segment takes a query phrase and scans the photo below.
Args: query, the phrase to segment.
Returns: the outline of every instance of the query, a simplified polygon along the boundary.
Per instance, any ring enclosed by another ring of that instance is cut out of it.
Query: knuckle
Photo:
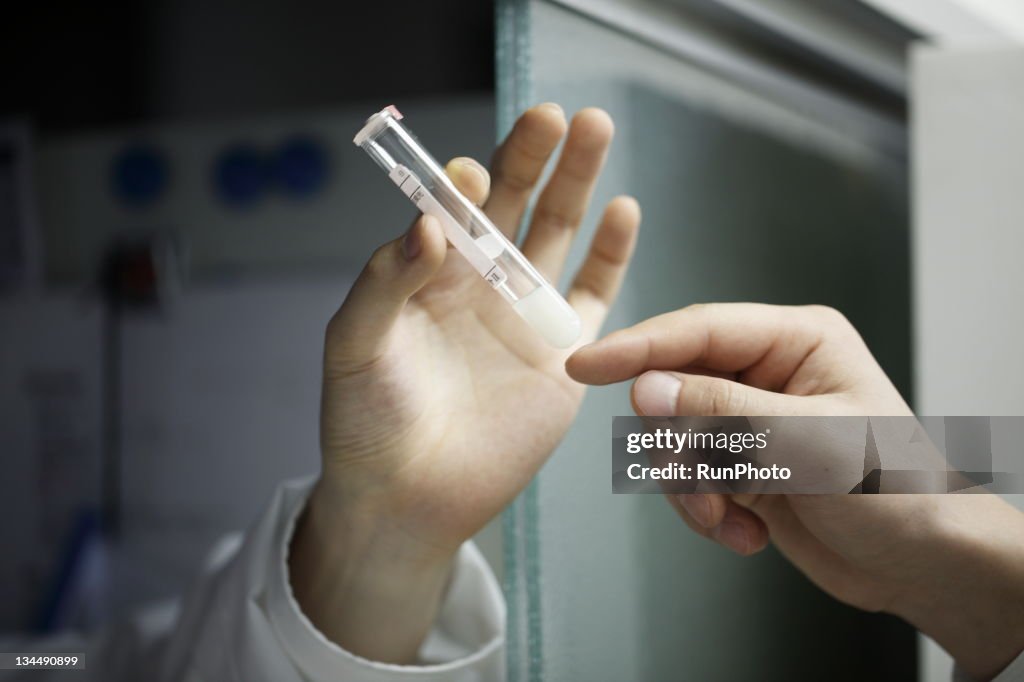
[[[526,162],[532,166],[542,166],[547,162],[550,152],[550,148],[556,144],[561,135],[551,140],[546,140],[540,141],[532,139],[529,140],[522,136],[514,135],[508,138],[507,144],[507,148],[512,150],[514,154],[519,156],[521,160]]]
[[[377,248],[371,256],[363,270],[363,277],[373,279],[377,279],[386,275],[390,259],[390,244],[386,244]]]
[[[709,304],[705,303],[693,303],[686,306],[681,310],[688,313],[699,314],[707,311]]]
[[[707,389],[707,397],[705,402],[708,410],[708,416],[739,414],[743,414],[743,399],[730,382],[724,381],[710,382]]]
[[[537,224],[542,225],[549,229],[564,230],[575,230],[579,225],[582,219],[582,215],[576,211],[569,211],[559,208],[548,206],[540,205],[535,209],[534,220]]]
[[[808,306],[812,315],[813,325],[824,331],[824,336],[834,339],[845,338],[858,334],[854,326],[843,313],[833,307],[822,305]]]
[[[819,320],[828,325],[835,327],[851,327],[850,323],[843,313],[835,308],[825,305],[816,304],[807,307]]]
[[[329,353],[338,346],[344,337],[346,324],[343,313],[344,305],[329,319],[325,327],[324,338],[324,345],[325,353]]]
[[[592,270],[585,269],[578,273],[574,281],[574,289],[587,295],[597,300],[604,300],[605,296],[605,288],[602,283]]]
[[[508,169],[502,168],[495,171],[493,185],[502,187],[508,191],[519,194],[526,194],[532,192],[536,180],[530,176]]]

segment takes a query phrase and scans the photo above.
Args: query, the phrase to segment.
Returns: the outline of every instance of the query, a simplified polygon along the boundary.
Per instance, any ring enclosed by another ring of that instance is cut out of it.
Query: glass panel
[[[746,83],[696,64],[693,44],[676,53],[664,42],[641,39],[608,21],[597,21],[563,3],[506,1],[499,5],[499,107],[503,131],[528,103],[556,100],[570,112],[592,104],[610,111],[618,128],[610,159],[573,258],[579,264],[601,206],[617,193],[634,194],[645,214],[635,263],[606,331],[695,302],[745,300],[792,304],[825,303],[841,309],[859,327],[877,357],[906,395],[909,382],[909,328],[907,176],[904,129],[850,103],[833,101],[777,79],[771,88],[754,87],[772,81],[757,73]],[[610,491],[610,417],[630,413],[627,385],[591,390],[573,429],[534,483],[505,515],[506,590],[509,603],[509,668],[511,680],[813,679],[823,677],[849,679],[910,679],[914,674],[914,633],[894,620],[853,611],[819,592],[772,550],[744,560],[690,533],[663,500],[655,496],[613,496]],[[643,11],[632,8],[629,19],[643,19]]]

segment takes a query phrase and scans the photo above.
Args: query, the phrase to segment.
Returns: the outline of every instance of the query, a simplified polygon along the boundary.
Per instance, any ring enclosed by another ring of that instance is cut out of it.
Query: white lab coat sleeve
[[[421,664],[404,666],[374,662],[354,655],[325,638],[302,613],[289,587],[287,559],[291,536],[312,485],[311,480],[282,483],[264,514],[244,536],[223,540],[212,553],[180,607],[154,610],[119,628],[107,630],[88,640],[71,637],[3,643],[5,651],[84,651],[87,669],[75,675],[78,680],[122,682],[146,679],[168,682],[465,682],[500,681],[505,679],[504,635],[505,605],[496,579],[476,547],[468,542],[460,549],[439,615],[420,652]],[[0,671],[0,682],[25,679],[35,682],[64,679],[68,672]]]
[[[162,668],[163,680],[300,682],[352,681],[387,682],[394,680],[455,681],[500,680],[504,678],[504,602],[496,581],[476,547],[466,543],[457,556],[450,583],[436,623],[421,651],[422,665],[402,666],[373,662],[351,654],[324,637],[302,613],[291,592],[287,568],[287,556],[291,537],[312,485],[310,480],[281,484],[265,514],[248,533],[238,550],[220,567],[212,567],[186,601],[180,621],[170,641]]]

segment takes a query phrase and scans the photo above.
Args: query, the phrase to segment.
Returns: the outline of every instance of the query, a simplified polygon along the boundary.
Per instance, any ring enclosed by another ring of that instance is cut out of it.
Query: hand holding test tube
[[[567,376],[564,365],[570,351],[552,347],[593,341],[615,299],[633,251],[640,219],[638,203],[627,197],[614,198],[603,211],[586,257],[563,302],[547,282],[557,281],[609,149],[613,131],[611,117],[598,109],[584,109],[568,122],[560,107],[548,104],[526,110],[494,157],[492,187],[486,169],[468,158],[451,161],[444,173],[432,158],[427,171],[392,155],[385,167],[417,203],[425,202],[396,170],[399,163],[430,188],[446,188],[430,195],[459,225],[457,232],[432,203],[405,235],[377,249],[326,330],[321,420],[322,473],[291,545],[288,564],[296,598],[317,629],[349,651],[380,662],[412,662],[432,622],[456,550],[518,495],[561,441],[583,399],[584,387]],[[520,253],[509,246],[536,186],[541,191]],[[549,180],[539,182],[545,165],[563,139],[564,145]],[[538,300],[541,311],[552,311],[553,323],[525,308]],[[520,306],[514,314],[502,298]],[[462,250],[448,249],[447,238]]]
[[[422,212],[433,216],[439,220],[449,241],[469,262],[478,273],[551,345],[558,348],[569,348],[579,339],[581,332],[580,318],[574,310],[487,217],[483,212],[459,192],[437,162],[401,122],[402,116],[393,105],[371,116],[354,138],[354,143],[364,149],[388,174],[391,179]]]

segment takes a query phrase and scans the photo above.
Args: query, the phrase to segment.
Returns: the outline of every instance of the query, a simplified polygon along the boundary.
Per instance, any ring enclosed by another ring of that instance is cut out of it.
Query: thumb
[[[422,215],[401,238],[385,244],[376,250],[354,283],[343,304],[328,324],[325,346],[325,365],[330,369],[344,369],[362,366],[377,359],[383,350],[388,335],[395,324],[409,298],[423,287],[443,264],[447,250],[445,238],[439,221],[432,216]]]
[[[637,378],[633,385],[631,397],[635,411],[642,416],[764,416],[790,414],[801,414],[800,397],[770,392],[720,377],[661,371],[648,371]]]

